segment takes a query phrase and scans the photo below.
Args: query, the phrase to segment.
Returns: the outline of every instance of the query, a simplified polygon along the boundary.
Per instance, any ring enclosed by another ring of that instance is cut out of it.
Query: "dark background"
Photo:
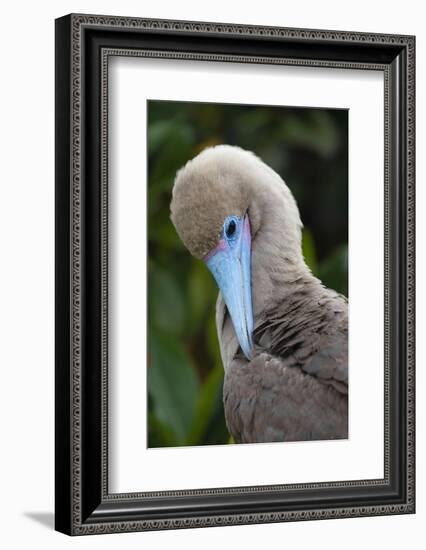
[[[206,147],[224,143],[238,146],[252,151],[282,176],[296,198],[304,225],[303,236],[303,250],[306,262],[325,285],[347,295],[348,289],[348,112],[344,110],[157,101],[148,101],[148,443],[148,447],[220,444],[232,443],[225,423],[222,404],[223,371],[215,327],[215,303],[218,291],[213,279],[204,264],[190,255],[181,242],[169,218],[169,208],[174,178],[177,170]]]

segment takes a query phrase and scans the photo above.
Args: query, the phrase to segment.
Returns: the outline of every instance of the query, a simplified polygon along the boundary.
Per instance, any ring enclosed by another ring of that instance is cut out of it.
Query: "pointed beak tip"
[[[244,352],[244,354],[248,361],[251,361],[253,358],[253,351],[251,348],[250,350],[247,354],[247,352]]]

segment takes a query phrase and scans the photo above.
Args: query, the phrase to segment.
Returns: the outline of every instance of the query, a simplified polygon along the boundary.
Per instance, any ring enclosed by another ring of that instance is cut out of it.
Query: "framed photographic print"
[[[56,529],[71,535],[412,513],[415,509],[414,490],[414,97],[415,38],[404,36],[71,14],[56,22]]]

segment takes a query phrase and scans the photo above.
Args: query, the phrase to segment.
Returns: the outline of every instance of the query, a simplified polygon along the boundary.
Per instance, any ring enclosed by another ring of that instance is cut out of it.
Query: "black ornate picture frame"
[[[407,36],[206,23],[72,14],[56,20],[56,446],[56,530],[73,535],[257,523],[415,513],[414,405],[414,273],[415,37]],[[383,71],[384,77],[384,130],[385,290],[384,479],[336,482],[118,494],[108,492],[108,360],[107,345],[108,333],[107,226],[108,161],[107,150],[108,98],[107,89],[108,59],[112,56],[126,56],[302,66]]]

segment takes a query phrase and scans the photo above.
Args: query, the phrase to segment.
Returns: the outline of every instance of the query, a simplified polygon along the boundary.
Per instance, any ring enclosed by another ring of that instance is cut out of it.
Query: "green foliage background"
[[[169,207],[174,178],[177,170],[207,146],[223,143],[236,145],[254,152],[279,173],[290,187],[298,203],[304,225],[303,244],[305,259],[312,270],[326,285],[346,295],[348,288],[348,221],[347,150],[348,113],[343,110],[152,101],[148,101],[148,410],[148,447],[220,444],[231,443],[225,422],[222,404],[223,373],[215,327],[215,303],[218,291],[213,279],[203,263],[191,257],[180,241],[169,218]]]

